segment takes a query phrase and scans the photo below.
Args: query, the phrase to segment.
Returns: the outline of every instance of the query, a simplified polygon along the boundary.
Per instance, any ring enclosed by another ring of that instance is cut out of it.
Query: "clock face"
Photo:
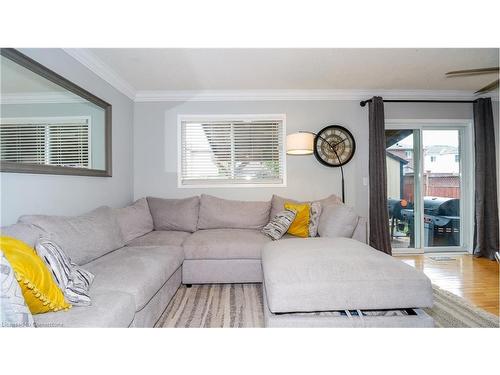
[[[343,166],[351,160],[355,151],[355,140],[351,133],[344,127],[336,125],[331,125],[322,129],[314,139],[314,154],[318,161],[323,164],[330,167],[336,167]],[[334,151],[330,145],[336,150]]]

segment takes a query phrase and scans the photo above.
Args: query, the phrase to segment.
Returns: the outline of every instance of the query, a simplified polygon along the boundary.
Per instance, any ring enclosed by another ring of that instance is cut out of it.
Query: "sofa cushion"
[[[202,194],[200,201],[200,209],[197,229],[219,229],[223,228],[244,229],[262,229],[269,221],[271,202],[241,201],[223,199],[208,195]]]
[[[262,247],[265,244],[272,241],[269,237],[257,230],[245,229],[209,229],[207,230],[200,230],[192,234],[184,241],[183,246],[186,259],[260,259]]]
[[[306,239],[291,239],[276,241],[265,245],[262,254],[262,261],[268,306],[273,313],[288,312],[309,312],[337,310],[415,308],[432,306],[433,294],[430,280],[421,272],[399,260],[355,240],[344,238],[310,238]]]
[[[36,242],[44,233],[41,229],[29,224],[23,223],[17,223],[9,226],[1,227],[0,230],[1,235],[15,238],[20,240],[32,247],[34,247]]]
[[[342,203],[341,199],[337,196],[333,194],[325,198],[319,200],[307,201],[298,201],[293,199],[289,199],[285,198],[275,195],[272,196],[271,205],[271,217],[273,217],[284,209],[285,202],[300,203],[304,203],[319,202],[322,208],[326,206],[338,204]]]
[[[161,230],[159,231],[153,231],[140,237],[136,238],[128,243],[127,242],[127,246],[164,246],[166,245],[181,246],[184,240],[192,234],[188,232],[176,231],[165,231]]]
[[[50,236],[51,239],[58,243],[66,254],[70,257],[72,261],[79,265],[85,264],[99,257],[123,246],[124,242],[119,225],[111,208],[103,206],[83,215],[74,217],[39,215],[21,216],[20,221],[24,223],[31,224],[40,229]]]
[[[352,238],[358,241],[365,243],[367,243],[367,219],[363,217],[358,217],[358,222],[352,236]]]
[[[90,291],[109,290],[114,290],[129,293],[134,297],[136,311],[141,310],[161,288],[172,275],[182,264],[184,255],[181,247],[175,246],[159,246],[129,247],[127,246],[104,256],[86,265],[86,268],[96,276]]]
[[[167,230],[193,232],[196,231],[199,212],[199,197],[193,197],[182,199],[168,199],[149,197],[147,199],[154,224],[154,230]]]
[[[325,206],[319,220],[318,233],[320,237],[344,237],[351,238],[356,228],[359,218],[352,208],[344,204]]]
[[[131,294],[114,290],[112,291],[107,290],[93,291],[91,290],[90,294],[92,302],[92,306],[78,307],[72,307],[69,311],[53,312],[35,315],[34,318],[36,327],[46,328],[57,327],[73,327],[77,328],[96,327],[102,328],[111,327],[129,327],[133,320],[135,315],[135,305],[133,296]]]
[[[114,210],[125,242],[128,242],[134,239],[152,231],[154,227],[153,221],[146,198],[141,198],[128,207],[120,208]]]

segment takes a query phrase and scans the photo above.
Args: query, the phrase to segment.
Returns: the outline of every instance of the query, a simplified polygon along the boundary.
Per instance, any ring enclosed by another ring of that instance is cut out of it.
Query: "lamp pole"
[[[345,203],[345,191],[344,176],[342,164],[339,156],[337,152],[336,147],[345,141],[345,139],[342,140],[333,145],[327,140],[323,137],[316,133],[307,131],[299,131],[299,133],[307,133],[312,134],[316,137],[320,138],[322,140],[329,146],[336,156],[338,160],[340,169],[341,171],[341,175],[342,197],[342,202]]]

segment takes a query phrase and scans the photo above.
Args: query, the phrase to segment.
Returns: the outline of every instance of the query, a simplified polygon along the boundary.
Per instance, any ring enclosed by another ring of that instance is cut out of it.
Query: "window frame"
[[[287,187],[287,181],[286,146],[286,114],[243,114],[197,115],[181,114],[177,116],[177,187],[190,189],[197,188],[253,188],[260,187],[264,188],[275,187]],[[193,121],[208,121],[212,122],[219,121],[264,121],[280,121],[282,125],[282,145],[281,149],[283,164],[283,169],[282,173],[283,177],[281,183],[215,183],[211,182],[192,184],[182,184],[182,123]],[[166,129],[165,133],[167,138],[170,130]],[[169,156],[165,155],[166,159]]]

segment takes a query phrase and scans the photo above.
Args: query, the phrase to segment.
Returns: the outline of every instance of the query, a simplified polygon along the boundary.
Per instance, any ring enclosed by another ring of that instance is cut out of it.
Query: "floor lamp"
[[[338,159],[341,172],[342,196],[342,202],[345,203],[345,191],[344,176],[342,164],[339,156],[337,152],[337,146],[344,142],[346,140],[343,140],[335,144],[333,144],[328,141],[323,137],[315,133],[306,131],[299,131],[299,132],[291,134],[287,136],[287,154],[294,155],[309,155],[313,154],[314,150],[314,143],[316,137],[317,137],[324,141],[330,148]]]

